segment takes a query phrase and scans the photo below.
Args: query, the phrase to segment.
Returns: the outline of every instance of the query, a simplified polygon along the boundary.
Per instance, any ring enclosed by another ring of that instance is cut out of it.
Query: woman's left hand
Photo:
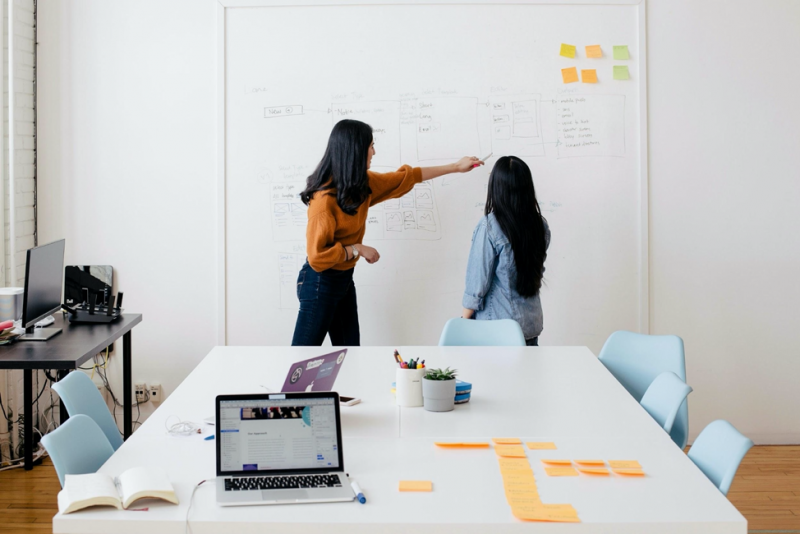
[[[465,173],[470,171],[474,168],[478,166],[484,165],[484,162],[480,161],[480,159],[476,157],[463,157],[455,163],[455,172]]]

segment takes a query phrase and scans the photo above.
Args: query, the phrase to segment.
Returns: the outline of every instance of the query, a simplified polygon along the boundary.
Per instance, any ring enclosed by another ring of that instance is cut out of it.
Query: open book
[[[178,500],[174,490],[165,473],[159,469],[139,467],[127,470],[116,479],[104,474],[66,475],[64,488],[58,493],[58,507],[60,513],[65,514],[93,506],[112,506],[120,509],[127,508],[135,501],[142,498],[159,498],[178,505]]]

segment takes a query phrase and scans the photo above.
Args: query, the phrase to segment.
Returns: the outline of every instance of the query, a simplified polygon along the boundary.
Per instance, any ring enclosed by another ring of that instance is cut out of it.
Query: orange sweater
[[[381,174],[367,171],[371,195],[359,207],[354,215],[347,215],[338,206],[334,190],[320,191],[316,192],[309,203],[308,211],[307,242],[307,254],[309,264],[317,273],[328,269],[346,270],[354,267],[359,257],[347,261],[348,254],[344,247],[348,245],[360,244],[365,234],[368,208],[383,201],[400,197],[412,190],[413,186],[422,181],[422,173],[420,168],[414,168],[406,165],[394,172]]]

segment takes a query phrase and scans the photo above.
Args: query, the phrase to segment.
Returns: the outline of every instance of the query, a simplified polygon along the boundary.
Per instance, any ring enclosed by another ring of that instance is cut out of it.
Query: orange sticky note
[[[501,475],[503,478],[504,482],[519,481],[533,481],[535,478],[532,471],[516,470],[509,471],[501,471]]]
[[[399,491],[404,492],[432,492],[432,481],[399,481]]]
[[[585,474],[593,475],[606,476],[610,476],[609,470],[604,467],[578,467],[578,471]]]
[[[602,50],[600,45],[588,45],[585,47],[586,53],[586,58],[602,58]]]
[[[577,464],[583,465],[598,466],[604,466],[606,461],[602,460],[575,460],[576,465]]]
[[[562,42],[560,49],[560,55],[565,57],[572,58],[576,57],[576,45],[564,44]]]
[[[521,444],[521,440],[518,438],[492,438],[492,441],[496,444]]]
[[[498,460],[500,465],[501,471],[508,469],[520,469],[531,470],[531,467],[527,459],[519,458],[509,458],[499,457]]]
[[[572,467],[546,467],[545,470],[548,476],[556,477],[571,476],[578,476],[578,472]]]
[[[546,505],[536,505],[530,506],[521,505],[517,506],[512,506],[512,514],[519,519],[530,521],[565,522],[581,522],[576,512],[570,505],[570,509],[551,509]]]
[[[623,469],[613,468],[612,471],[616,474],[624,476],[640,476],[642,477],[646,475],[642,469]]]
[[[597,83],[598,81],[596,71],[595,69],[585,69],[581,71],[581,78],[583,83]]]
[[[538,489],[534,481],[532,479],[527,481],[504,481],[504,487],[506,491],[513,490],[535,493],[538,495]]]
[[[571,460],[565,459],[541,459],[542,463],[554,465],[564,465],[568,466],[572,465],[572,464]]]
[[[489,448],[489,442],[435,442],[435,445],[440,447],[447,448]]]
[[[495,445],[495,451],[497,455],[503,457],[522,458],[526,457],[525,451],[521,445]]]
[[[527,442],[528,448],[532,450],[556,450],[556,446],[554,442]]]
[[[577,82],[579,81],[578,75],[576,66],[569,68],[561,69],[563,82],[565,84]]]
[[[505,490],[506,496],[508,501],[520,502],[525,500],[538,499],[539,497],[538,491],[533,489],[521,487],[506,487]]]
[[[626,469],[641,469],[642,467],[639,462],[635,460],[631,461],[609,460],[609,466],[613,468]]]

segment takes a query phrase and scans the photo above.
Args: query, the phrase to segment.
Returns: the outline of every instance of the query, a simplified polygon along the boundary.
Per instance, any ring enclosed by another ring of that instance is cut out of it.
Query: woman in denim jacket
[[[480,319],[513,319],[519,323],[528,345],[536,346],[543,327],[542,309],[539,294],[542,283],[546,253],[550,240],[550,231],[547,222],[542,216],[536,197],[531,172],[526,163],[514,156],[504,156],[496,162],[489,179],[485,214],[474,231],[468,263],[462,317]]]

